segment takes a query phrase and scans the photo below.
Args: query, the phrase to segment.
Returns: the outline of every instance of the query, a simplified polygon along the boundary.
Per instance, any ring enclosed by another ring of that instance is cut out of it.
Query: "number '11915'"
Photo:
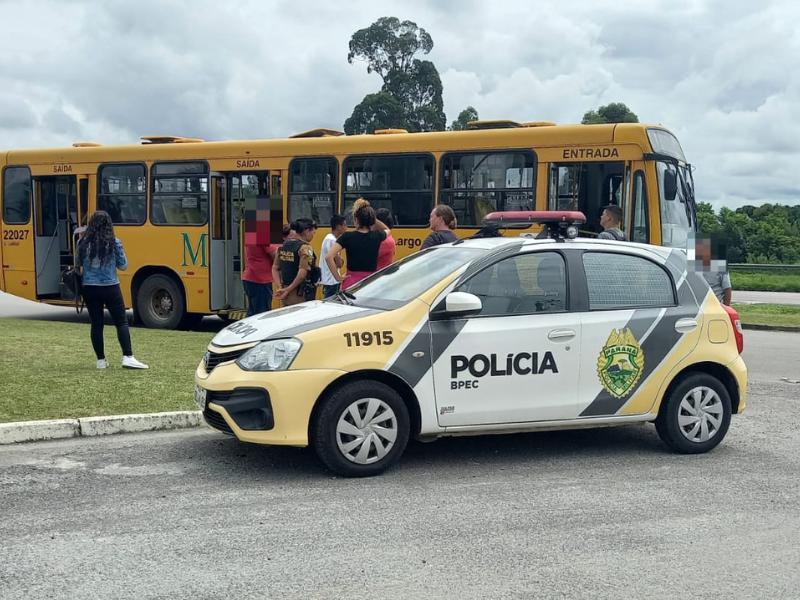
[[[393,336],[392,332],[388,330],[383,331],[367,332],[360,332],[344,333],[343,335],[346,341],[348,347],[354,347],[376,345],[389,345],[393,344]]]

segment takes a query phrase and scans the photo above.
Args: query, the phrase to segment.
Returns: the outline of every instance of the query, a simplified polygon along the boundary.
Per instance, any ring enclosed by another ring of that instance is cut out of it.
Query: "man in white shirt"
[[[326,257],[335,242],[347,229],[345,218],[341,215],[336,214],[330,219],[331,233],[327,234],[322,243],[321,252],[320,256]],[[321,273],[321,277],[320,282],[323,287],[323,299],[338,293],[340,288],[340,284],[331,272],[325,260],[320,261]],[[341,258],[337,257],[336,267],[341,267]]]

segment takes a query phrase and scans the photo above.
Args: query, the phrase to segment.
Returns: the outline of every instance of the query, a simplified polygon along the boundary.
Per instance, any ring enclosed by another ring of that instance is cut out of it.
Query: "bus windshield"
[[[679,248],[686,248],[689,232],[694,230],[695,212],[692,179],[689,165],[680,165],[671,161],[657,161],[662,237],[662,245]],[[669,179],[674,179],[676,188],[674,198],[671,198],[667,190],[668,186],[666,182]]]

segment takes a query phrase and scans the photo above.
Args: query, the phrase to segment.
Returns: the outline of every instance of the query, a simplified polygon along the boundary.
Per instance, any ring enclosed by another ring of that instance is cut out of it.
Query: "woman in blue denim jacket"
[[[78,245],[78,259],[82,270],[83,284],[83,295],[91,322],[91,342],[97,358],[97,369],[104,369],[108,367],[104,351],[104,307],[108,309],[117,330],[117,336],[123,353],[122,368],[145,369],[149,366],[137,360],[133,355],[130,335],[123,298],[117,273],[117,269],[123,270],[127,269],[127,261],[122,244],[115,236],[112,221],[108,213],[104,211],[96,211],[90,219],[85,232]]]

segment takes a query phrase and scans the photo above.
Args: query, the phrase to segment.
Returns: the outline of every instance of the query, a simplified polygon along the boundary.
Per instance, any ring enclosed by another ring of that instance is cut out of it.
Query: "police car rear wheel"
[[[713,376],[703,373],[692,373],[672,388],[668,398],[664,399],[656,424],[657,431],[662,441],[673,450],[680,453],[701,453],[709,451],[721,442],[728,430],[731,417],[731,404],[730,397],[724,385]]]
[[[410,421],[407,408],[397,392],[383,383],[371,381],[351,382],[336,391],[325,401],[316,421],[312,438],[312,444],[321,461],[333,472],[346,476],[369,476],[381,473],[399,458],[405,449],[409,437]]]

